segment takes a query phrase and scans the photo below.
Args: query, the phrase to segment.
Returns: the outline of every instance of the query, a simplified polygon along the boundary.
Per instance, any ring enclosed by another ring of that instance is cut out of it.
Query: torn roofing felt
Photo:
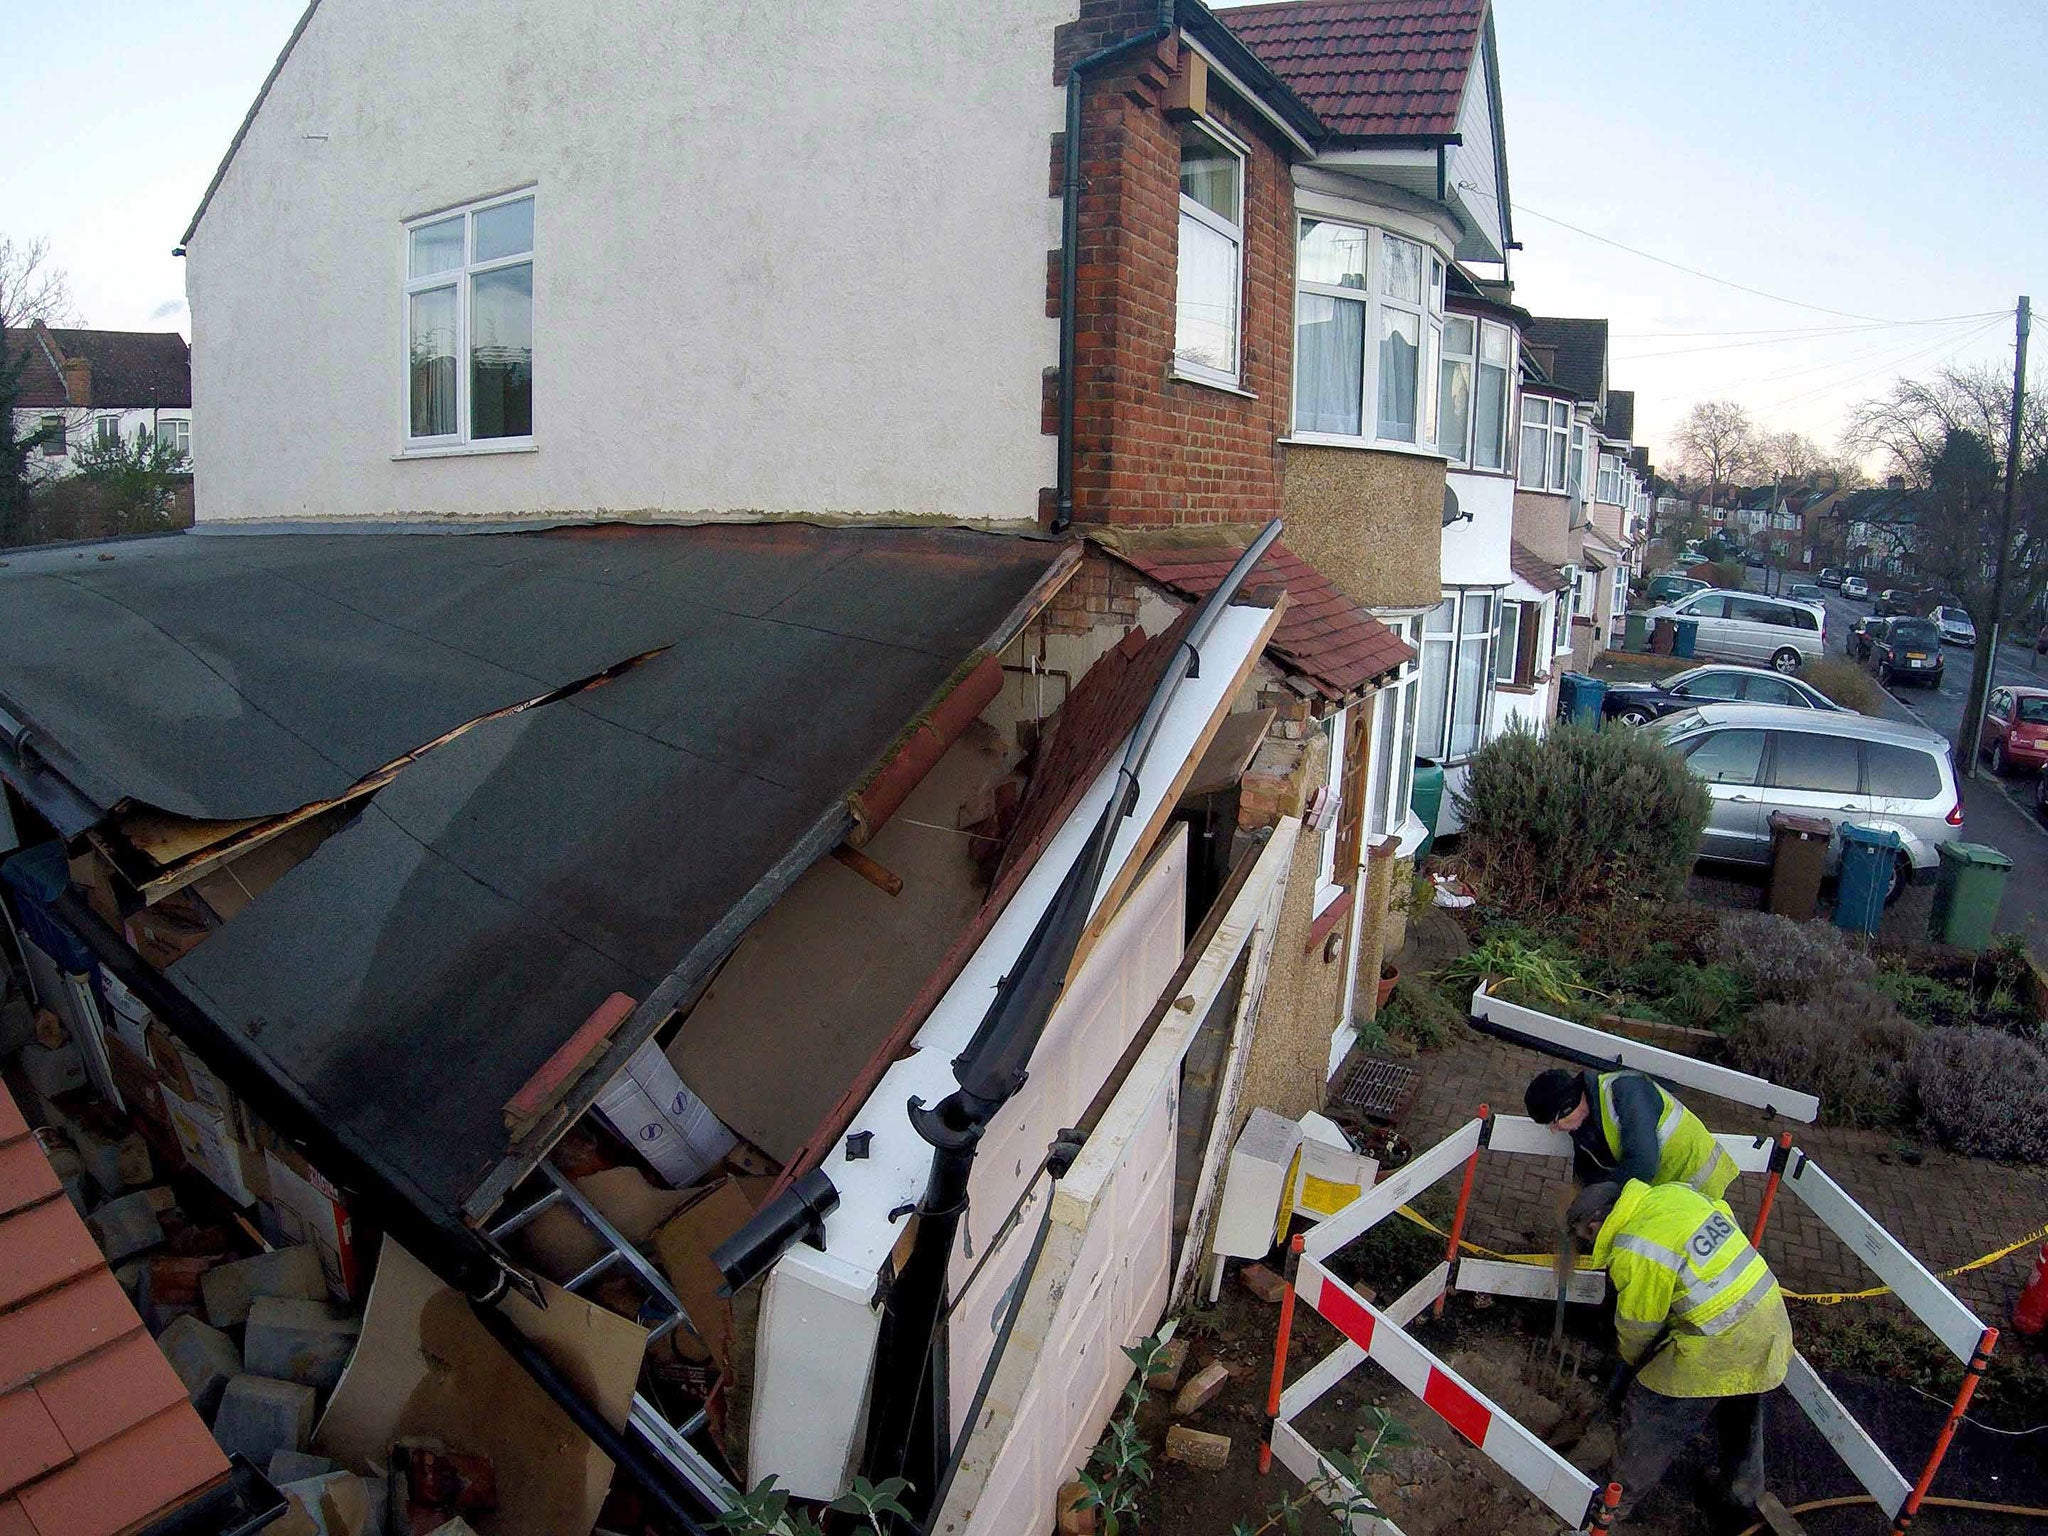
[[[47,641],[25,709],[44,728],[63,674],[92,705],[54,746],[98,775],[99,796],[177,796],[196,811],[278,810],[349,784],[362,771],[484,710],[657,648],[660,653],[600,686],[476,724],[407,765],[352,821],[172,968],[172,979],[294,1092],[310,1113],[434,1210],[458,1213],[513,1150],[506,1104],[613,992],[644,1001],[689,962],[707,970],[765,905],[845,831],[845,801],[920,712],[980,655],[1063,552],[1057,543],[952,530],[826,529],[782,524],[507,534],[188,537],[118,573],[105,566],[33,574]],[[90,634],[110,609],[158,618],[140,662],[204,655],[162,694]],[[257,599],[257,623],[186,606],[219,603],[224,589]],[[0,692],[22,698],[20,654],[12,638],[0,652]]]

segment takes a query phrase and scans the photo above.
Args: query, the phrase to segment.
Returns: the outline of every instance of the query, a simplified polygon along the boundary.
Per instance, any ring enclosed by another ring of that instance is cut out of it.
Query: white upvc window
[[[1245,155],[1210,129],[1190,123],[1182,128],[1174,371],[1200,380],[1236,387],[1240,379],[1243,272]]]
[[[172,449],[181,461],[190,458],[190,420],[178,418],[159,418],[156,427],[156,438],[158,442]]]
[[[1448,590],[1439,605],[1424,616],[1422,624],[1418,728],[1415,751],[1424,757],[1453,762],[1469,757],[1484,740],[1494,688],[1489,656],[1495,640],[1496,594],[1486,589]]]
[[[1569,402],[1525,393],[1522,401],[1520,446],[1517,484],[1526,489],[1566,493],[1573,489],[1568,470],[1573,411]]]
[[[1331,797],[1329,814],[1322,830],[1317,888],[1313,903],[1314,913],[1320,916],[1348,887],[1350,872],[1337,867],[1343,820],[1340,810],[1346,793],[1345,774],[1346,745],[1349,738],[1350,707],[1338,711],[1329,723],[1330,743],[1327,782]]]
[[[1471,316],[1449,315],[1443,321],[1441,358],[1438,371],[1438,449],[1452,463],[1469,464],[1472,450],[1474,375],[1480,322]]]
[[[1564,585],[1557,597],[1555,633],[1553,639],[1554,654],[1564,654],[1572,649],[1572,621],[1574,616],[1580,571],[1576,566],[1567,565],[1561,569]]]
[[[1586,481],[1585,468],[1587,453],[1586,426],[1576,421],[1571,428],[1571,444],[1567,475],[1567,492],[1575,500],[1583,500]]]
[[[1596,489],[1596,499],[1603,504],[1624,505],[1622,485],[1622,461],[1619,455],[1603,453],[1599,456],[1598,479]]]
[[[1499,618],[1497,622],[1494,667],[1494,678],[1497,683],[1517,684],[1525,603],[1504,599],[1499,605]]]
[[[102,448],[118,446],[121,439],[119,415],[100,415],[95,422],[95,438],[97,446]]]
[[[1383,684],[1375,698],[1374,740],[1370,760],[1367,802],[1367,830],[1374,840],[1397,834],[1408,813],[1412,797],[1420,668],[1418,660],[1404,662],[1397,676]],[[1420,649],[1421,618],[1386,620],[1409,646]]]
[[[469,447],[516,448],[532,444],[533,291],[535,196],[529,189],[416,220],[405,225],[404,346],[405,367],[404,440],[407,450]]]
[[[1295,429],[1298,433],[1433,449],[1439,435],[1437,421],[1441,384],[1436,358],[1443,344],[1443,290],[1447,268],[1440,256],[1415,240],[1372,227],[1303,216],[1298,232]]]
[[[43,435],[42,455],[46,458],[64,458],[68,452],[66,417],[61,414],[46,414],[40,418],[39,429]]]

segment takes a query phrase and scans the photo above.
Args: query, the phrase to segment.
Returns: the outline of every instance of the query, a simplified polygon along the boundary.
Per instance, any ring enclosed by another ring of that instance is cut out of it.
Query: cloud
[[[149,318],[153,321],[169,319],[181,316],[186,312],[186,302],[182,299],[172,299],[159,304],[150,313]]]

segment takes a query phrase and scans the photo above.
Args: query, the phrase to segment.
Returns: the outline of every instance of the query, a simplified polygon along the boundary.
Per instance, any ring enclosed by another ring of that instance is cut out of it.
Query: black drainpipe
[[[1063,204],[1059,374],[1060,396],[1056,511],[1051,530],[1062,533],[1072,524],[1074,508],[1077,274],[1080,208],[1082,112],[1085,77],[1136,50],[1163,42],[1175,31],[1175,0],[1161,0],[1158,21],[1149,31],[1091,52],[1071,64],[1067,78],[1062,191]]]
[[[912,1097],[908,1107],[911,1124],[934,1149],[926,1188],[915,1209],[916,1232],[905,1262],[888,1287],[876,1351],[864,1468],[871,1483],[901,1475],[912,1484],[903,1497],[916,1524],[938,1513],[929,1504],[950,1457],[950,1425],[934,1384],[950,1263],[979,1142],[994,1117],[1025,1083],[1032,1055],[1061,993],[1119,828],[1138,802],[1141,772],[1168,707],[1183,680],[1196,675],[1201,645],[1282,528],[1277,518],[1265,527],[1203,603],[1132,732],[1111,797],[970,1040],[952,1064],[958,1088],[934,1107]]]

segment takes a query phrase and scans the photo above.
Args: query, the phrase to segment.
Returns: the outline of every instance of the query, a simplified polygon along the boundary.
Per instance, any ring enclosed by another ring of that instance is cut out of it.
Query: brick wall
[[[1077,293],[1075,516],[1080,521],[1131,523],[1261,522],[1280,512],[1282,456],[1291,379],[1294,200],[1282,140],[1211,76],[1208,116],[1247,146],[1241,383],[1250,397],[1170,378],[1175,332],[1180,130],[1162,106],[1182,54],[1172,40],[1089,80],[1085,90]],[[1145,30],[1158,14],[1151,4],[1083,4],[1081,19],[1056,38],[1056,83],[1063,83],[1066,64],[1083,51]],[[1048,313],[1058,314],[1060,255],[1049,254]],[[1057,377],[1046,389],[1044,428],[1058,431]],[[1054,144],[1052,193],[1058,195],[1061,146]]]

